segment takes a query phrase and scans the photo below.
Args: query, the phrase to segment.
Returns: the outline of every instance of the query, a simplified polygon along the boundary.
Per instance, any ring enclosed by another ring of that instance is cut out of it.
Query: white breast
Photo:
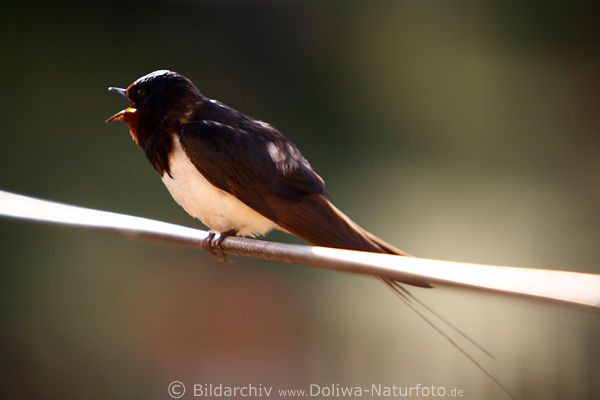
[[[170,174],[164,173],[162,177],[163,182],[176,202],[192,216],[198,219],[215,232],[225,232],[232,229],[236,230],[240,235],[262,235],[277,227],[275,223],[255,211],[234,196],[212,185],[194,166],[185,153],[177,137],[174,137],[174,145],[169,158]]]

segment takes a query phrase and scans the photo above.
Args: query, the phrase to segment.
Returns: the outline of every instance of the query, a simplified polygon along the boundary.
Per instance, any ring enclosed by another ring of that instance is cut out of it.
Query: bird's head
[[[203,96],[189,79],[175,72],[167,70],[158,70],[138,78],[125,89],[116,87],[109,87],[108,90],[122,95],[131,102],[131,106],[124,109],[107,119],[106,122],[122,120],[128,125],[132,137],[139,147],[143,147],[146,140],[154,134],[180,128],[180,126],[190,121],[193,111],[203,100]]]

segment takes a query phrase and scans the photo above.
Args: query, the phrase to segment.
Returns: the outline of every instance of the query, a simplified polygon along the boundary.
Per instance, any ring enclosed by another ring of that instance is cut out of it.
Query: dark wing
[[[275,221],[279,221],[279,211],[264,201],[273,196],[291,204],[300,202],[308,195],[325,195],[324,181],[315,173],[296,147],[278,132],[269,126],[257,123],[255,128],[252,132],[213,121],[202,121],[183,125],[179,139],[182,147],[197,169],[215,186],[234,195],[256,211]]]
[[[185,125],[180,133],[179,140],[184,150],[196,168],[215,186],[235,196],[254,210],[275,222],[283,229],[315,245],[356,250],[405,255],[405,253],[384,242],[358,226],[326,199],[324,182],[313,170],[294,145],[270,126],[258,125],[252,132],[213,121],[201,121]],[[427,282],[417,280],[406,282],[420,286],[430,286]]]

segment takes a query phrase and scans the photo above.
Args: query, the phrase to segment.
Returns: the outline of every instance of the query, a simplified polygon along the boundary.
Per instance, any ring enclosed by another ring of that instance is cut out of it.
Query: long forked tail
[[[291,207],[286,203],[284,212],[279,213],[277,222],[280,227],[288,232],[301,238],[314,245],[319,246],[362,251],[408,256],[408,254],[394,247],[366,231],[359,226],[339,210],[327,199],[322,195],[307,196],[300,202]],[[430,283],[423,279],[414,278],[403,282],[416,286],[425,287],[433,287]],[[272,204],[276,205],[280,199],[272,199]]]
[[[406,256],[410,255],[394,247],[363,229],[340,211],[330,202],[322,196],[307,197],[297,208],[295,212],[287,214],[287,219],[280,222],[282,227],[294,234],[315,245],[346,249]],[[514,395],[478,361],[437,324],[425,314],[425,312],[442,322],[489,356],[495,358],[488,351],[417,298],[398,282],[381,277],[377,277],[393,292],[414,312],[444,338],[495,383],[510,397],[515,399]],[[429,282],[422,280],[412,280],[402,282],[417,286],[429,288],[433,287]]]
[[[476,342],[436,313],[411,294],[408,290],[398,283],[385,278],[380,278],[384,284],[390,288],[407,306],[444,338],[470,361],[487,376],[511,398],[516,400],[516,398],[501,381],[492,374],[468,352],[430,319],[425,316],[416,306],[414,302],[418,303],[427,310],[438,318],[489,356],[493,358],[495,357]]]

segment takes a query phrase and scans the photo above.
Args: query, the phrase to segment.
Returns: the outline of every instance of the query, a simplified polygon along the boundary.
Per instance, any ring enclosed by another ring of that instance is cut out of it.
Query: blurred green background
[[[121,122],[105,126],[104,119],[126,106],[122,98],[106,91],[108,85],[123,86],[154,69],[169,68],[190,77],[205,94],[253,116],[268,121],[293,140],[325,180],[336,205],[363,227],[412,254],[451,260],[600,272],[600,111],[600,67],[598,9],[587,3],[513,2],[324,1],[100,2],[1,4],[1,102],[0,189],[91,207],[200,227],[175,204]],[[505,399],[500,389],[374,279],[238,258],[231,264],[218,264],[203,252],[57,227],[4,219],[0,223],[0,390],[3,398],[167,399],[168,382],[256,385],[291,388],[317,384],[443,385],[463,389],[467,399]],[[520,398],[571,399],[599,398],[600,321],[597,314],[557,305],[458,290],[414,290],[423,300],[479,341],[498,358],[492,362],[466,344]],[[283,234],[271,234],[268,239],[299,242]]]

